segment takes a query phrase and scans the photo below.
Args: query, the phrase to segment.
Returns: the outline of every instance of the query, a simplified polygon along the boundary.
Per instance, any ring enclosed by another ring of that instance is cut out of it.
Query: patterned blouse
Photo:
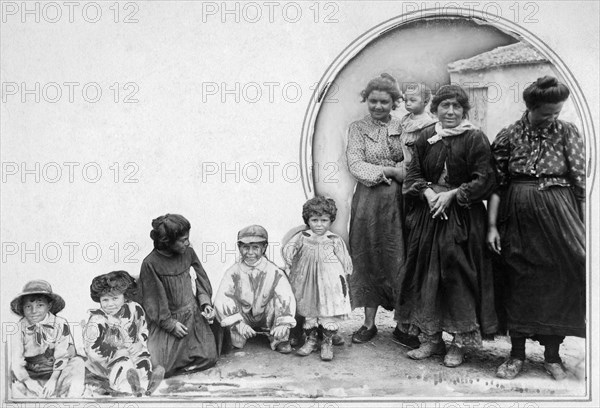
[[[53,371],[62,371],[67,364],[70,358],[75,356],[74,342],[71,334],[68,322],[63,318],[48,312],[45,318],[40,322],[36,324],[30,325],[24,316],[18,323],[20,331],[13,337],[12,351],[12,370],[17,380],[24,381],[30,378],[27,366],[26,358],[44,355],[49,355],[48,361],[54,360],[53,367]],[[36,371],[36,367],[29,367]]]
[[[542,128],[532,128],[527,116],[527,111],[520,120],[500,131],[492,145],[492,149],[500,193],[510,184],[511,178],[522,176],[535,177],[539,179],[539,190],[545,190],[552,186],[563,186],[572,188],[577,200],[581,202],[585,202],[585,146],[583,138],[572,123],[556,120]]]
[[[392,181],[383,174],[383,167],[400,167],[403,159],[402,146],[400,138],[400,120],[392,116],[389,122],[385,123],[374,119],[369,115],[362,119],[354,122],[349,126],[349,139],[346,153],[349,170],[358,181],[368,187],[374,186],[384,182],[390,185]]]
[[[149,357],[147,346],[148,331],[143,308],[137,303],[133,301],[127,301],[116,315],[108,315],[101,309],[90,309],[90,317],[84,331],[84,346],[88,359],[88,366],[93,365],[101,367],[97,371],[110,368],[112,364],[126,357],[135,360],[145,357]]]

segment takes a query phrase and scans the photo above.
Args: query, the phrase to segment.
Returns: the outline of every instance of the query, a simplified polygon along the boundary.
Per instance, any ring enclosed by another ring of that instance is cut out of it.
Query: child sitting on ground
[[[19,391],[25,396],[48,397],[63,397],[74,398],[83,396],[85,368],[83,359],[75,353],[74,343],[68,323],[64,318],[55,315],[65,307],[65,303],[62,297],[52,291],[51,285],[47,282],[42,280],[32,280],[25,285],[22,292],[11,303],[11,308],[14,313],[22,317],[18,323],[18,331],[12,339],[12,366],[14,390]]]
[[[333,337],[339,329],[339,322],[347,317],[351,310],[347,278],[352,272],[352,262],[344,242],[340,237],[329,230],[336,217],[337,209],[334,200],[318,196],[307,201],[303,207],[302,216],[309,229],[297,233],[284,247],[282,253],[289,271],[290,283],[297,301],[298,314],[305,317],[304,328],[306,335],[306,343],[295,353],[305,357],[317,349],[318,325],[323,326],[323,340],[321,344],[321,359],[325,361],[333,360]]]
[[[257,335],[257,330],[266,332],[272,349],[284,354],[291,353],[292,349],[288,340],[290,329],[296,325],[295,318],[296,302],[289,283],[283,271],[265,257],[265,253],[268,243],[268,233],[262,226],[252,225],[241,230],[238,234],[238,247],[242,258],[226,271],[221,281],[215,300],[215,307],[218,319],[222,326],[230,329],[232,346],[242,349],[248,339]]]
[[[126,271],[115,271],[95,277],[90,287],[90,293],[92,300],[100,304],[100,308],[91,310],[89,319],[84,331],[84,345],[88,358],[87,367],[91,373],[101,378],[108,379],[109,387],[115,391],[141,396],[144,391],[147,396],[157,389],[164,376],[163,366],[152,367],[147,346],[148,331],[143,308],[131,299],[136,295],[137,287],[135,280]]]

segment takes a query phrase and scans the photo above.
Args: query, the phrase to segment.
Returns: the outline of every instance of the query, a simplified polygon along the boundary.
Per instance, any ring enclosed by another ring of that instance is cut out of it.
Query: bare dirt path
[[[350,343],[350,335],[361,325],[363,314],[357,309],[342,326],[341,333],[347,341],[345,345],[335,347],[335,356],[332,362],[321,362],[318,352],[304,358],[292,354],[284,355],[271,351],[265,337],[261,336],[251,340],[243,350],[236,350],[224,355],[215,367],[206,371],[166,379],[154,397],[181,398],[277,398],[319,398],[338,399],[353,398],[403,400],[414,398],[456,398],[464,397],[542,399],[569,397],[583,397],[586,391],[585,376],[585,339],[567,338],[560,352],[569,373],[569,378],[560,382],[553,380],[543,369],[543,348],[536,343],[528,341],[527,346],[528,359],[522,372],[515,380],[502,380],[495,377],[496,367],[503,362],[510,350],[509,338],[501,337],[492,342],[484,342],[484,348],[468,353],[464,364],[456,368],[447,368],[442,363],[442,356],[420,361],[411,360],[406,355],[407,349],[395,342],[392,332],[395,325],[392,312],[380,311],[376,323],[380,333],[370,342],[359,345]]]

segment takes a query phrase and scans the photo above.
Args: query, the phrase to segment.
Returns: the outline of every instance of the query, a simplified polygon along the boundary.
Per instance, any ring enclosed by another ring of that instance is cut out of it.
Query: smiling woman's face
[[[390,113],[393,107],[393,101],[391,95],[385,91],[373,90],[369,95],[367,99],[368,108],[372,118],[378,120],[385,121]]]
[[[437,116],[443,128],[453,128],[458,126],[463,119],[464,109],[460,103],[459,103],[455,97],[450,99],[446,99],[440,102],[437,108]]]

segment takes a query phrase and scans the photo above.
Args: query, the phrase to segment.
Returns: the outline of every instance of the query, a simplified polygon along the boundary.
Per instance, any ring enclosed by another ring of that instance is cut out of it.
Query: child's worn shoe
[[[509,379],[513,379],[521,372],[523,367],[524,361],[513,357],[508,358],[503,364],[498,367],[496,374],[497,378]]]
[[[137,397],[141,397],[143,393],[142,394],[142,389],[138,372],[135,369],[131,368],[126,372],[126,378],[128,382],[131,387],[132,393]]]
[[[332,339],[334,332],[328,330],[324,330],[323,335],[323,340],[321,344],[320,358],[324,361],[331,361],[333,358],[333,348]]]
[[[340,346],[345,344],[345,342],[344,338],[340,335],[336,333],[332,337],[332,344],[335,346]]]
[[[444,366],[453,368],[459,366],[463,363],[464,357],[464,352],[463,348],[458,346],[454,344],[451,344],[446,355],[444,359]]]
[[[439,355],[444,354],[446,350],[445,343],[442,341],[434,343],[430,341],[426,341],[428,342],[421,343],[420,347],[414,350],[407,352],[407,356],[412,359],[419,360],[427,358],[433,355]]]
[[[287,354],[291,353],[292,349],[292,347],[289,341],[287,341],[277,344],[276,349],[276,351],[282,354]]]
[[[317,349],[317,338],[318,334],[316,328],[307,330],[306,339],[304,345],[297,350],[296,354],[300,356],[307,356]]]
[[[553,378],[558,381],[564,380],[567,376],[567,373],[562,363],[552,363],[544,362],[544,367],[547,372],[552,375]]]
[[[152,394],[158,388],[164,377],[165,371],[162,366],[158,365],[152,371],[150,376],[149,381],[145,395],[148,396]]]
[[[301,339],[302,335],[298,336],[294,335],[295,336],[290,335],[289,340],[290,344],[292,347],[296,347],[300,345],[302,341]]]

